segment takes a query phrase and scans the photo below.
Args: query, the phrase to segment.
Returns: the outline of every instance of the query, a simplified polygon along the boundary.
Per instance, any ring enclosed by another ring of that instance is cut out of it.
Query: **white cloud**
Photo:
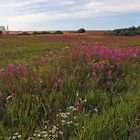
[[[94,18],[94,17],[101,16],[116,14],[118,14],[128,12],[135,12],[140,11],[140,0],[89,0],[26,0],[22,1],[16,0],[10,0],[2,1],[0,0],[0,24],[8,24],[14,29],[24,28],[28,26],[28,24],[41,23],[46,23],[51,20],[64,19]]]

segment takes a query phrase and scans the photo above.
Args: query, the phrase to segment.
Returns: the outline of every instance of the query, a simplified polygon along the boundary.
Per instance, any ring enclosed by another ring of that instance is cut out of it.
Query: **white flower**
[[[42,131],[41,134],[47,134],[47,131]]]
[[[78,91],[76,94],[77,98],[79,95]]]
[[[79,124],[80,123],[76,123],[75,126],[78,126]]]
[[[98,113],[98,109],[96,108],[92,110],[95,111],[97,113]]]
[[[18,133],[14,133],[14,135],[18,135]]]
[[[18,135],[18,138],[21,138],[21,135]]]
[[[74,122],[71,121],[69,122],[66,123],[68,124],[72,124]]]
[[[59,113],[59,115],[63,118],[67,118],[67,116],[68,118],[67,113]]]
[[[61,120],[62,123],[66,123],[66,121],[65,120]]]
[[[42,136],[40,135],[42,134],[37,134],[38,137]]]
[[[45,134],[41,137],[45,137],[44,138],[48,137],[48,134]]]
[[[64,133],[62,131],[58,131],[60,132],[58,133],[62,135]]]
[[[71,107],[67,107],[67,110],[69,110],[69,109],[73,111],[77,110],[76,109],[74,106],[69,106]]]
[[[11,138],[15,139],[18,137],[14,136]]]
[[[9,95],[6,99],[7,99],[8,102],[10,98],[11,100],[12,96],[13,95]]]
[[[36,133],[32,135],[34,135],[35,138],[37,135]]]

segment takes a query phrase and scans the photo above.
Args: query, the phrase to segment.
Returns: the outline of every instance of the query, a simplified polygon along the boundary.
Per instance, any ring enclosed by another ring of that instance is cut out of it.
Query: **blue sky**
[[[137,26],[140,25],[140,0],[4,0],[6,1],[0,0],[0,25],[9,25],[10,30],[55,30],[60,29],[58,30],[78,29],[82,27],[88,29],[112,29],[133,26],[133,25]]]

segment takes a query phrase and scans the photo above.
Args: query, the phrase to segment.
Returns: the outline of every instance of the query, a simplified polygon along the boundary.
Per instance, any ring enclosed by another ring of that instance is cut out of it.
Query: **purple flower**
[[[19,76],[23,75],[27,68],[27,65],[23,64],[8,64],[7,67],[7,74],[9,79],[13,79],[15,75],[15,74],[19,74]]]
[[[62,82],[62,81],[63,80],[59,79],[55,82],[54,86],[58,89],[60,89]]]
[[[81,98],[78,98],[75,102],[74,106],[78,112],[79,110],[80,112],[81,104]]]
[[[14,64],[8,64],[7,66],[7,70],[8,78],[11,79],[14,77],[15,69],[15,68]]]
[[[18,71],[19,75],[23,75],[25,72],[27,68],[27,65],[25,64],[17,64],[16,67],[17,73]]]
[[[112,77],[112,72],[109,68],[108,73],[108,78],[111,79]]]
[[[5,69],[0,69],[0,78],[3,76],[4,70]]]

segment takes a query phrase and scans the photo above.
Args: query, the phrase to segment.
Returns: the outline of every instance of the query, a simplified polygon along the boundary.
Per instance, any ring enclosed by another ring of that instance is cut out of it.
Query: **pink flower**
[[[7,67],[7,74],[9,79],[13,79],[16,73],[20,75],[19,76],[23,75],[27,68],[27,65],[23,64],[8,64]]]
[[[16,69],[19,74],[22,75],[24,74],[27,68],[27,65],[25,64],[17,64]]]
[[[112,72],[109,68],[108,73],[108,78],[111,79],[112,77]]]
[[[13,79],[15,71],[15,67],[14,64],[8,64],[7,67],[7,71],[8,77],[9,79]]]
[[[0,70],[0,79],[3,75],[3,71],[5,70],[1,69]]]
[[[54,84],[57,89],[60,89],[62,82],[62,81],[63,80],[59,79],[54,83],[56,84]]]
[[[81,98],[78,98],[75,103],[74,106],[78,112],[79,110],[80,112],[81,104]]]

